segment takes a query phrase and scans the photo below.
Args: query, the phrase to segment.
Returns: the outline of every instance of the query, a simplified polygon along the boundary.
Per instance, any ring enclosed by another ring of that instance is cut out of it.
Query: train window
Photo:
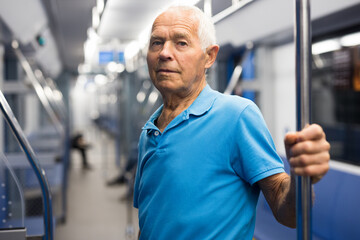
[[[6,94],[5,97],[14,113],[14,114],[18,121],[21,126],[24,126],[24,119],[21,114],[22,110],[22,106],[24,106],[23,102],[20,102],[23,100],[19,95],[15,94]],[[4,118],[4,126],[6,126],[4,129],[4,151],[6,153],[21,152],[21,151],[20,147],[11,130],[7,125]]]
[[[358,33],[327,40],[313,44],[312,79],[312,122],[322,124],[328,139],[332,146],[330,151],[331,159],[350,163],[360,165],[360,100],[360,41],[349,44],[343,43],[352,36],[358,36]]]
[[[18,63],[16,59],[9,58],[5,58],[5,66],[4,73],[6,82],[7,81],[14,81],[18,79],[18,69],[17,67]]]
[[[5,46],[4,63],[3,76],[5,81],[18,81],[24,77],[23,70],[14,52],[10,47],[11,46]]]

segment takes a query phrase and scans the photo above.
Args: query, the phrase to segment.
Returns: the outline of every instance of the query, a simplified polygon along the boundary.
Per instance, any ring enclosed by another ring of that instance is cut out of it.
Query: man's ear
[[[207,69],[211,67],[215,61],[219,50],[219,46],[217,45],[212,45],[207,48],[205,53],[206,55],[206,59],[205,68]]]

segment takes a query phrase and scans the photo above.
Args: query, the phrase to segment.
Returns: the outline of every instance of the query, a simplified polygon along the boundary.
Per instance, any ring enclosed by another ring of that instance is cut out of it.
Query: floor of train
[[[58,223],[55,230],[55,240],[93,240],[104,239],[108,240],[129,239],[137,239],[137,237],[126,236],[130,229],[134,229],[134,235],[137,235],[138,229],[136,209],[132,208],[130,219],[128,216],[128,203],[123,199],[126,194],[127,190],[125,185],[119,185],[111,187],[105,185],[107,181],[117,175],[117,168],[115,162],[115,155],[114,142],[106,135],[95,130],[86,133],[85,137],[92,146],[88,152],[88,158],[91,165],[91,170],[83,170],[81,164],[80,154],[76,152],[71,152],[72,158],[71,167],[69,173],[67,217],[64,224]]]

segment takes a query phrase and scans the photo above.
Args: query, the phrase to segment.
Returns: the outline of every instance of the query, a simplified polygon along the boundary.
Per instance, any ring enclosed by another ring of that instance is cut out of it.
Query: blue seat
[[[360,191],[358,190],[360,185],[360,176],[344,172],[338,170],[330,169],[328,173],[320,182],[315,185],[315,193],[316,197],[312,212],[313,218],[313,239],[325,239],[329,240],[346,239],[358,239],[360,235],[360,209],[358,206],[360,202]],[[296,230],[285,227],[278,223],[273,216],[271,211],[263,195],[261,195],[259,199],[254,237],[258,240],[275,239],[279,240],[286,239],[296,239]]]

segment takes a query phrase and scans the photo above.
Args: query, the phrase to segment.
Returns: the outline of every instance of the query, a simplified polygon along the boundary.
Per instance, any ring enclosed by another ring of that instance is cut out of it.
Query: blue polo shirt
[[[190,107],[175,118],[161,133],[154,123],[162,111],[162,106],[154,113],[144,127],[139,140],[139,160],[135,182],[134,197],[134,206],[139,209],[139,224],[141,232],[141,239],[147,240],[192,239],[217,239],[221,240],[236,239],[252,239],[254,229],[256,208],[259,192],[259,188],[254,183],[273,174],[284,172],[283,163],[277,154],[271,137],[259,110],[253,102],[237,96],[227,96],[213,90],[207,85]]]

